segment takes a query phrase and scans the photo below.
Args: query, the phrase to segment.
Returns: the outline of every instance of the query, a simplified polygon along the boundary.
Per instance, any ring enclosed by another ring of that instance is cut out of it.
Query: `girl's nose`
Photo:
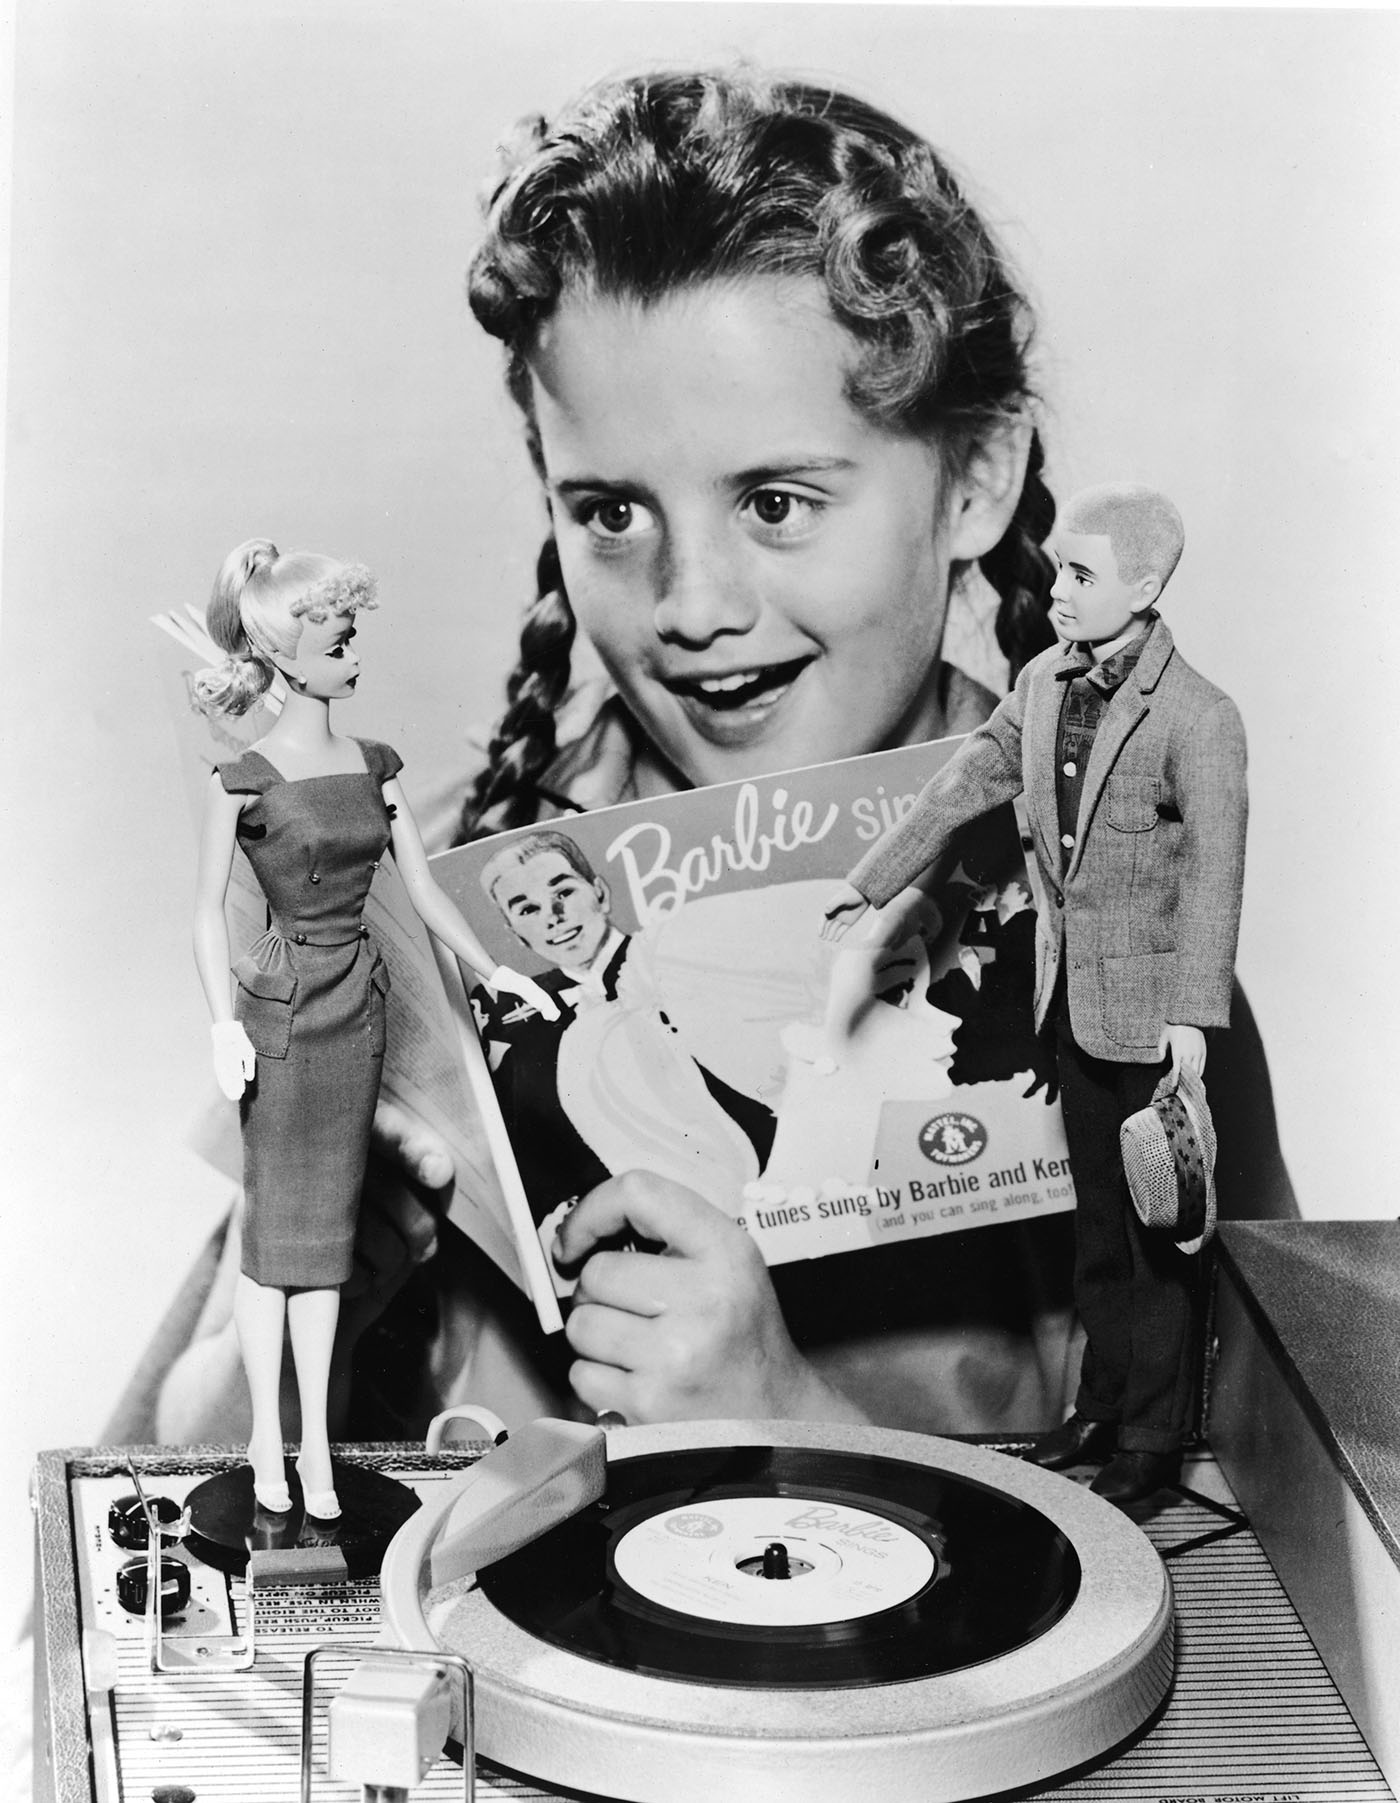
[[[658,559],[655,576],[654,627],[660,639],[703,646],[722,634],[747,632],[756,622],[759,610],[758,596],[740,558],[729,557],[712,539],[705,542],[688,542],[673,534]]]

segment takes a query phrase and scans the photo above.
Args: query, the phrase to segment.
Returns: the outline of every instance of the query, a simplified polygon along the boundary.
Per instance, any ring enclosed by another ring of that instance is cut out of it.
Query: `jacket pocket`
[[[262,1057],[285,1059],[288,1055],[298,978],[290,971],[262,970],[244,958],[235,965],[233,972],[239,986],[235,1004],[235,1015],[243,1024],[256,1053]]]
[[[1175,978],[1177,955],[1174,948],[1122,956],[1107,956],[1100,958],[1100,997],[1102,1030],[1110,1041],[1125,1048],[1154,1048],[1165,1023],[1165,1011]]]
[[[372,1057],[383,1057],[386,1045],[386,1000],[391,986],[388,969],[381,956],[377,956],[370,972],[368,995],[370,1052]]]
[[[1104,799],[1104,815],[1109,825],[1119,832],[1136,833],[1150,831],[1158,825],[1161,796],[1161,779],[1154,777],[1142,778],[1122,778],[1111,780],[1106,787]]]

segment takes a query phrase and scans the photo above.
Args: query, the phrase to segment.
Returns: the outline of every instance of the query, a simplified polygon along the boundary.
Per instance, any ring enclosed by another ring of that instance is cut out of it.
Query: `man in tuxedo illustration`
[[[575,841],[567,834],[546,827],[517,840],[488,860],[480,882],[521,944],[552,968],[533,974],[559,1005],[559,1019],[550,1021],[515,997],[478,990],[473,997],[499,1100],[536,1223],[618,1172],[611,1170],[568,1112],[559,1093],[560,1042],[585,1008],[618,1002],[618,988],[634,940],[614,925],[610,891]],[[739,1092],[692,1060],[711,1098],[748,1141],[760,1172],[771,1150],[775,1126],[773,1113],[753,1098]],[[658,1024],[673,1036],[677,1031],[663,1010],[657,1009]]]

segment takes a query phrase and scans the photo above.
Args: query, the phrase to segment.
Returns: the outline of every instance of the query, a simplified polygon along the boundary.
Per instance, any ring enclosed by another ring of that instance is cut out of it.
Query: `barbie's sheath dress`
[[[355,1224],[384,1055],[387,968],[361,917],[373,875],[390,841],[390,812],[381,788],[403,766],[395,751],[375,741],[359,741],[367,770],[288,781],[256,750],[218,768],[225,790],[257,797],[239,818],[237,834],[269,904],[270,928],[235,965],[236,1011],[256,1052],[256,1072],[241,1101],[245,1190],[242,1268],[255,1282],[282,1288],[337,1287],[351,1274]]]

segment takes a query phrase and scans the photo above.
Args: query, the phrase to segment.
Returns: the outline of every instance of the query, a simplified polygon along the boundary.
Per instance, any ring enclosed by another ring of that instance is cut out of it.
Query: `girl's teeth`
[[[679,680],[675,685],[678,691],[721,711],[770,704],[787,691],[808,660],[799,658],[786,663],[760,666],[753,669],[720,676]]]

